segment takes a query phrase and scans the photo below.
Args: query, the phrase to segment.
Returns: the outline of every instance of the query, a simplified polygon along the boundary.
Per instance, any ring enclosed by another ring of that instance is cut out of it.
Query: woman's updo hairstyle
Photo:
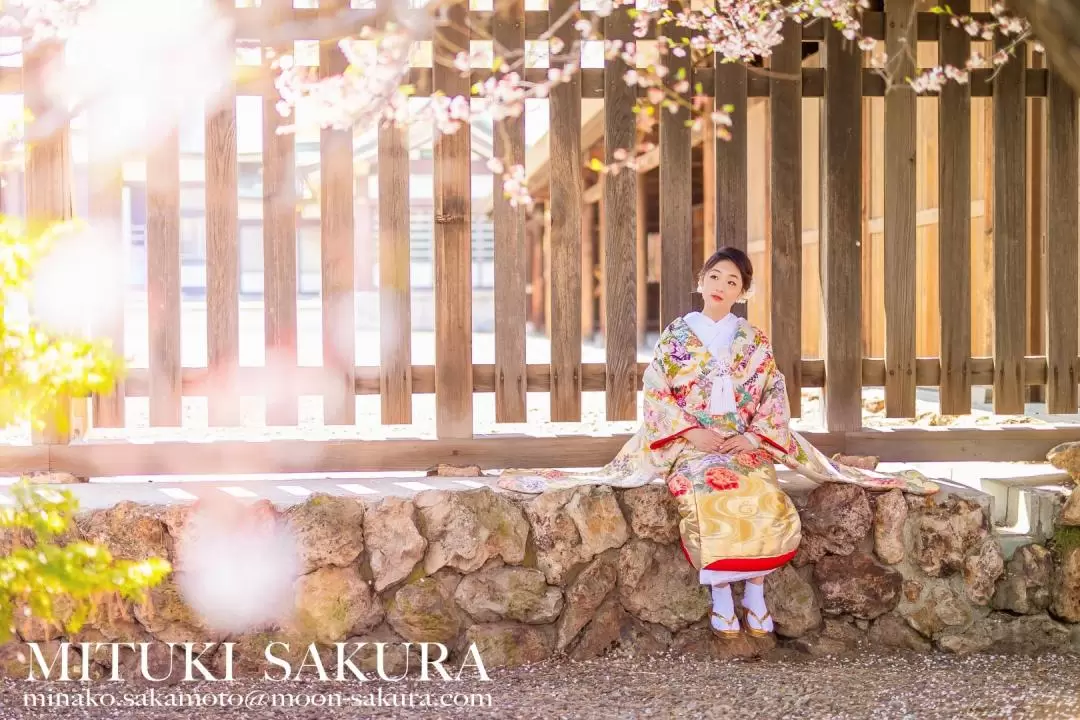
[[[752,292],[753,284],[753,265],[747,254],[741,250],[733,247],[723,247],[714,252],[705,262],[698,276],[699,286],[703,281],[706,274],[722,261],[730,261],[739,271],[743,287],[743,299],[748,298]]]

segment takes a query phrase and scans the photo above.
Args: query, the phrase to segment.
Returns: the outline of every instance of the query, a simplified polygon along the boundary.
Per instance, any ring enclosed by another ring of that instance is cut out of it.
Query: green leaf
[[[16,616],[22,621],[26,612],[60,631],[75,632],[84,625],[98,606],[111,597],[140,602],[148,589],[159,583],[173,570],[167,561],[156,557],[137,562],[114,559],[107,547],[72,539],[71,528],[79,504],[71,492],[30,484],[25,478],[11,487],[14,503],[0,507],[0,535],[7,539],[8,554],[0,556],[0,642],[11,637]],[[0,314],[0,426],[28,422],[40,429],[50,422],[63,431],[69,420],[62,399],[110,393],[126,370],[122,359],[108,342],[61,335],[30,321],[12,321]],[[0,215],[0,293],[29,295],[32,274],[39,261],[52,251],[57,240],[82,228],[79,222],[27,223]]]

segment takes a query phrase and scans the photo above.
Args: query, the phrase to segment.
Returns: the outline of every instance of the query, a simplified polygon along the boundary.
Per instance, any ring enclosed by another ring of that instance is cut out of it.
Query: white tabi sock
[[[713,610],[722,618],[729,620],[735,617],[734,604],[730,584],[722,586],[712,586],[712,590]],[[713,616],[711,620],[713,627],[720,629],[733,629],[730,624]]]
[[[757,584],[747,581],[744,585],[744,589],[742,599],[742,605],[747,609],[753,612],[757,617],[748,617],[747,622],[752,624],[760,629],[771,631],[773,624],[770,617],[762,623],[761,619],[766,617],[767,609],[764,597],[764,589],[763,584]]]

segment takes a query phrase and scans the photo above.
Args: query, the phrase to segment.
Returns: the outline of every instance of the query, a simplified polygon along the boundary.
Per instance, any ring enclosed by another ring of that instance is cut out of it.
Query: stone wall
[[[777,639],[719,641],[708,632],[709,595],[678,547],[677,508],[662,484],[627,490],[594,487],[524,496],[487,489],[421,492],[412,498],[389,497],[377,503],[342,497],[316,496],[280,512],[268,504],[255,507],[293,530],[300,543],[301,576],[295,584],[295,613],[283,626],[233,637],[209,630],[182,599],[173,577],[154,590],[145,606],[104,608],[71,642],[236,642],[233,666],[238,675],[263,673],[266,642],[284,639],[299,654],[307,643],[318,643],[333,668],[333,642],[439,642],[454,648],[456,659],[474,642],[488,668],[526,663],[563,653],[580,660],[615,650],[643,654],[668,650],[724,656],[763,654],[779,646],[811,654],[837,653],[871,645],[919,651],[1080,651],[1080,546],[1057,553],[1035,544],[1019,547],[1006,562],[985,508],[978,499],[944,493],[931,499],[905,495],[897,490],[873,495],[851,485],[832,484],[792,495],[804,518],[804,539],[794,562],[766,578],[766,596],[777,625]],[[139,558],[154,554],[174,560],[191,506],[147,507],[127,503],[79,517],[80,535],[109,545],[118,557]],[[60,637],[37,621],[23,620],[18,628],[22,641],[58,641]],[[11,642],[0,650],[0,666],[9,675],[27,676]],[[354,656],[358,667],[373,668],[374,646]],[[106,674],[111,658],[104,652],[94,655],[95,673]],[[402,664],[402,646],[391,645],[389,668]],[[151,664],[167,660],[168,647],[155,645]]]

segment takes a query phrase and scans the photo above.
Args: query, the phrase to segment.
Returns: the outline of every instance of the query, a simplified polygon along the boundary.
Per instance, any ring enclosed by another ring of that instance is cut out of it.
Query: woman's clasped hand
[[[733,454],[752,451],[756,446],[744,435],[740,434],[726,437],[715,431],[704,428],[696,428],[686,431],[684,436],[698,451],[720,454]]]

